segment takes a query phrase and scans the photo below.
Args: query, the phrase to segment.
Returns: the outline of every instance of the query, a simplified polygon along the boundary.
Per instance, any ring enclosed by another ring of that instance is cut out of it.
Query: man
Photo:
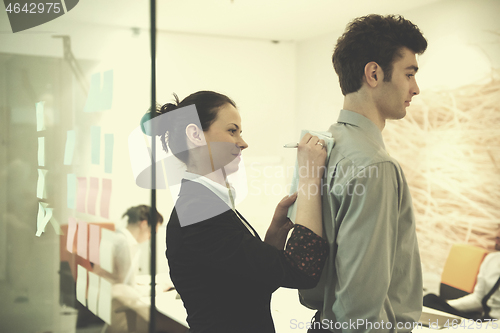
[[[330,255],[317,288],[300,291],[301,302],[308,307],[319,310],[314,319],[312,332],[410,332],[421,313],[422,282],[421,265],[415,229],[415,223],[410,192],[400,165],[386,152],[381,133],[387,119],[402,119],[411,100],[420,91],[414,78],[418,68],[416,55],[425,52],[427,43],[417,26],[399,16],[368,15],[352,21],[337,42],[333,56],[333,65],[339,77],[341,90],[344,96],[344,105],[336,124],[329,129],[336,141],[328,163],[323,198],[323,221],[325,234],[330,244]]]
[[[473,293],[454,300],[445,300],[433,294],[426,295],[423,300],[424,305],[433,308],[463,317],[472,319],[483,318],[487,318],[500,319],[500,292],[499,288],[500,280],[500,252],[493,252],[487,255],[481,265],[479,272],[477,276],[477,281]],[[495,239],[495,250],[500,251],[500,229],[498,229]]]

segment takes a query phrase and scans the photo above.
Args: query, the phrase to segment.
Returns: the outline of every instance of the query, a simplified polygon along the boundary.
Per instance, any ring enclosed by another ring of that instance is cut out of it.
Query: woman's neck
[[[205,177],[225,187],[227,187],[227,179],[225,173],[223,169],[221,169],[211,172],[203,172],[197,169],[188,167],[187,171],[191,173],[200,175]]]

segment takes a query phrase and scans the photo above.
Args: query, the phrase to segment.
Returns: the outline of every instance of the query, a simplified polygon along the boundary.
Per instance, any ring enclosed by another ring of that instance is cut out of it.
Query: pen
[[[287,144],[286,144],[282,147],[287,148],[298,148],[298,143],[289,143]]]

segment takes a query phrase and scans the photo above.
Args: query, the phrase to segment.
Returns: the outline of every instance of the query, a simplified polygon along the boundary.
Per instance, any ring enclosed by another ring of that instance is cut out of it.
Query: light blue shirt
[[[323,215],[324,233],[330,245],[330,253],[317,288],[299,291],[303,305],[322,311],[322,319],[329,323],[328,330],[342,332],[411,332],[413,323],[418,321],[422,308],[422,271],[415,227],[415,221],[409,188],[399,163],[386,152],[381,133],[377,126],[366,117],[348,110],[341,110],[338,122],[329,128],[336,142],[327,164],[328,170],[325,174],[325,185],[323,197]]]

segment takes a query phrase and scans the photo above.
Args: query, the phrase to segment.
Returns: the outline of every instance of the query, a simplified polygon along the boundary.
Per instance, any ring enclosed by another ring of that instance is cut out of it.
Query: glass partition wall
[[[127,139],[151,104],[150,2],[138,2],[134,8],[122,8],[96,2],[66,1],[63,15],[49,22],[13,34],[10,25],[13,19],[5,12],[1,13],[2,45],[0,49],[0,324],[2,332],[150,332],[150,241],[129,240],[125,247],[120,245],[119,231],[127,229],[129,218],[123,215],[129,208],[151,204],[151,190],[138,188],[131,168]],[[180,324],[170,321],[160,313],[156,331],[181,332],[187,329]],[[164,230],[161,226],[157,234],[160,251],[164,251]],[[113,11],[113,17],[104,17],[103,9]],[[125,270],[125,277],[116,274]],[[133,281],[139,288],[131,287]],[[159,255],[158,261],[166,259]]]

